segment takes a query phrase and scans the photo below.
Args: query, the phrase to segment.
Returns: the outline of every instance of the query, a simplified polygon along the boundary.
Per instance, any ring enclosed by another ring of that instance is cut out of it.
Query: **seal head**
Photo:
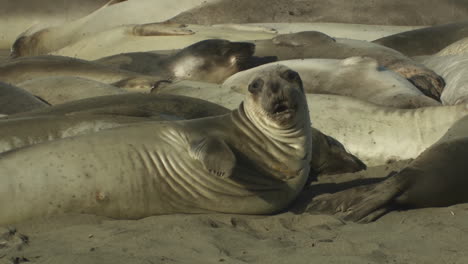
[[[185,48],[175,55],[171,62],[170,67],[176,79],[199,80],[201,79],[207,82],[220,83],[233,74],[239,71],[247,69],[250,64],[250,60],[255,50],[255,44],[244,42],[231,42],[226,40],[216,39],[209,39],[198,42]]]
[[[250,118],[255,119],[263,126],[286,129],[293,126],[298,123],[299,113],[307,110],[302,108],[308,104],[305,102],[304,91],[302,81],[298,73],[282,65],[277,65],[275,70],[270,70],[266,71],[262,74],[255,75],[249,83],[247,89],[249,93],[245,100],[245,108],[249,110],[246,111]]]

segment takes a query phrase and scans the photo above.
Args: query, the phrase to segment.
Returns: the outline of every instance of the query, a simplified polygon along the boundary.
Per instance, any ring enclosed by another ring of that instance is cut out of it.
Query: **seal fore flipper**
[[[236,163],[236,159],[234,154],[231,150],[229,146],[222,140],[215,138],[210,138],[204,137],[199,141],[192,143],[190,147],[189,153],[191,157],[201,162],[206,170],[211,173],[217,176],[226,178],[231,176]]]

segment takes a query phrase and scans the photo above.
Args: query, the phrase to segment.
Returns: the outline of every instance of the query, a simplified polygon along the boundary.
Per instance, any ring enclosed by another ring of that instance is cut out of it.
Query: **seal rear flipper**
[[[192,143],[190,147],[189,153],[191,157],[201,162],[206,170],[211,173],[217,176],[226,178],[231,176],[236,163],[236,159],[234,154],[228,145],[222,140],[215,138],[210,138],[204,137],[199,141]]]
[[[351,221],[364,223],[373,221],[390,211],[396,199],[403,193],[407,186],[408,182],[406,176],[401,174],[396,174],[378,183],[361,186],[356,187],[330,194],[325,194],[313,199],[312,203],[308,205],[306,210],[314,213],[319,212],[339,215],[347,221]]]
[[[178,36],[189,35],[196,34],[191,30],[186,28],[186,25],[182,24],[168,23],[148,23],[150,24],[134,25],[132,32],[134,36]]]

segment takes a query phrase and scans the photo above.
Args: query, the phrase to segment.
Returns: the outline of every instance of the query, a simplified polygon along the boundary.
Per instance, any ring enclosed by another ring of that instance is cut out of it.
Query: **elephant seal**
[[[392,71],[384,69],[378,67],[377,61],[371,58],[363,57],[351,57],[343,60],[325,59],[307,59],[282,61],[264,65],[248,70],[240,72],[228,78],[222,85],[235,90],[245,92],[244,86],[256,72],[261,71],[265,68],[275,64],[280,64],[291,68],[300,73],[306,93],[327,94],[332,94],[349,96],[373,103],[379,105],[400,108],[417,108],[427,106],[436,106],[441,104],[439,102],[426,96],[405,79]]]
[[[84,0],[79,2],[71,0],[46,0],[39,2],[32,2],[28,0],[20,0],[16,1],[2,1],[3,8],[0,11],[0,49],[9,49],[17,37],[23,32],[32,26],[37,23],[44,26],[65,23],[86,15],[104,5],[109,0]]]
[[[33,111],[19,115],[11,115],[0,121],[0,150],[7,150],[51,140],[93,132],[114,127],[126,125],[130,123],[159,120],[186,120],[227,114],[232,110],[207,101],[185,96],[164,94],[127,94],[125,95],[103,96],[96,98],[89,98],[51,107],[46,111]],[[314,144],[312,154],[310,179],[314,179],[318,175],[323,175],[357,171],[365,169],[366,165],[353,155],[347,152],[343,145],[335,139],[322,133],[316,129],[312,128],[312,137]],[[236,93],[240,100],[233,104],[234,109],[242,100],[242,95]],[[32,134],[29,128],[34,124],[38,128]]]
[[[246,42],[231,42],[226,40],[216,39],[202,40],[183,49],[172,55],[162,55],[146,52],[128,53],[105,57],[95,61],[97,63],[121,69],[148,75],[165,76],[170,80],[181,79],[220,83],[233,74],[246,69],[250,67],[253,62],[252,57],[255,47],[253,44]]]
[[[255,27],[245,27],[241,29],[232,28],[228,25],[224,26],[185,25],[162,23],[150,23],[152,24],[132,25],[125,25],[89,35],[65,47],[50,53],[54,55],[69,56],[89,60],[94,60],[105,57],[123,53],[181,49],[200,41],[208,39],[223,39],[231,41],[243,41],[255,39],[267,39],[276,36],[276,31],[269,29],[260,30]],[[166,34],[152,34],[152,32],[162,32],[182,31],[187,33],[174,35]],[[114,44],[119,42],[119,46]]]
[[[104,83],[99,82],[79,77],[69,76],[50,76],[52,77],[37,78],[16,84],[17,86],[22,88],[52,105],[60,104],[85,98],[107,95],[124,94],[129,93],[126,91],[118,87]]]
[[[430,55],[437,53],[449,45],[463,38],[468,37],[468,22],[466,21],[461,22],[439,25],[413,30],[403,32],[377,39],[372,42],[391,48],[411,57],[417,56]]]
[[[324,1],[320,0],[297,1],[281,0],[239,0],[235,1],[225,0],[211,2],[206,5],[187,10],[168,21],[182,23],[205,24],[236,23],[262,23],[269,22],[286,23],[309,22],[329,22],[374,25],[435,25],[465,20],[468,14],[468,9],[465,1],[416,0],[412,1],[396,0],[390,2],[386,1],[363,0],[354,2],[339,0]]]
[[[468,109],[466,105],[426,107],[415,109],[398,109],[379,106],[347,96],[310,94],[306,94],[309,105],[310,114],[315,128],[339,141],[349,152],[356,156],[369,166],[381,165],[398,160],[404,160],[415,158],[423,151],[438,140],[455,122],[468,114]],[[178,83],[157,89],[157,93],[183,95],[204,99],[224,106],[228,108],[234,108],[242,99],[242,95],[227,87],[187,81],[183,81]]]
[[[468,37],[465,37],[447,46],[441,50],[436,54],[434,54],[438,56],[455,55],[466,55],[467,52],[468,54]],[[468,27],[467,30],[465,31],[468,31]]]
[[[385,67],[400,74],[411,82],[425,94],[438,100],[445,84],[443,79],[432,70],[420,64],[404,55],[399,52],[383,46],[366,41],[341,38],[333,38],[321,32],[315,31],[305,31],[296,33],[279,35],[271,39],[254,41],[256,48],[255,56],[277,56],[279,60],[284,60],[312,58],[345,59],[349,57],[359,56],[370,57],[375,59],[380,67]]]
[[[13,86],[6,83],[0,82],[0,114],[4,114],[8,115],[23,112],[31,111],[31,110],[44,108],[50,105],[24,90],[18,87]]]
[[[71,76],[80,77],[116,86],[129,91],[142,92],[148,92],[160,81],[165,80],[163,77],[149,76],[108,67],[95,63],[83,60],[73,58],[58,56],[34,56],[15,59],[0,65],[0,80],[13,84],[18,84],[32,79],[39,78],[50,77],[51,72],[56,76]]]
[[[468,195],[466,191],[468,184],[466,173],[468,169],[465,157],[468,153],[468,117],[464,117],[457,122],[434,144],[427,149],[406,167],[396,174],[390,176],[381,183],[358,187],[328,195],[316,198],[309,208],[310,210],[337,213],[342,213],[347,220],[367,222],[374,220],[393,209],[402,207],[407,208],[442,207],[468,202]]]
[[[136,219],[158,214],[215,212],[247,214],[272,214],[287,207],[298,195],[308,178],[312,147],[310,124],[307,105],[299,75],[284,67],[279,67],[276,71],[263,73],[251,81],[250,92],[238,109],[227,115],[193,120],[158,123],[147,123],[106,130],[92,134],[58,140],[16,150],[0,155],[1,186],[0,195],[1,225],[10,224],[31,218],[70,212],[94,214],[120,219]],[[20,189],[22,196],[16,196]]]
[[[60,24],[47,25],[39,24],[40,28],[34,27],[24,32],[18,37],[13,45],[12,56],[29,56],[46,54],[52,51],[57,50],[73,43],[84,37],[122,25],[139,24],[162,22],[188,9],[208,2],[212,0],[183,0],[176,2],[169,0],[162,0],[157,2],[157,8],[154,8],[154,1],[150,0],[129,1],[123,0],[112,0],[95,11],[75,20]],[[147,30],[140,36],[157,35],[168,35],[191,34],[191,32],[176,27],[168,28],[170,27],[159,28],[153,27],[152,31]],[[129,31],[126,33],[138,35],[143,32],[137,30],[133,32]],[[16,33],[17,38],[20,32]]]
[[[468,65],[468,54],[464,55],[458,55],[436,56],[431,56],[422,60],[423,64],[437,72],[446,79],[446,86],[441,96],[442,104],[451,105],[462,103],[466,103],[468,99],[468,73],[467,69]]]

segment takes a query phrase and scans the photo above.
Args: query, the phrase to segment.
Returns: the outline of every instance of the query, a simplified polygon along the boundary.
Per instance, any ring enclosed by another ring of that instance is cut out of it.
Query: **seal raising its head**
[[[124,53],[102,58],[95,61],[95,62],[122,69],[149,75],[163,76],[168,79],[173,80],[191,80],[218,83],[220,83],[233,74],[251,67],[254,62],[252,56],[255,49],[255,45],[247,42],[234,42],[218,39],[208,39],[193,44],[179,51],[172,55],[163,55],[150,52],[142,52]]]
[[[34,217],[68,212],[97,214],[115,218],[135,219],[158,214],[219,212],[249,214],[267,214],[282,210],[294,200],[302,189],[308,178],[312,153],[311,127],[307,104],[301,81],[297,73],[283,66],[274,66],[254,76],[245,100],[237,109],[226,115],[183,121],[142,123],[44,143],[22,148],[0,155],[0,191],[0,224],[8,224]],[[21,189],[22,196],[15,195]]]

